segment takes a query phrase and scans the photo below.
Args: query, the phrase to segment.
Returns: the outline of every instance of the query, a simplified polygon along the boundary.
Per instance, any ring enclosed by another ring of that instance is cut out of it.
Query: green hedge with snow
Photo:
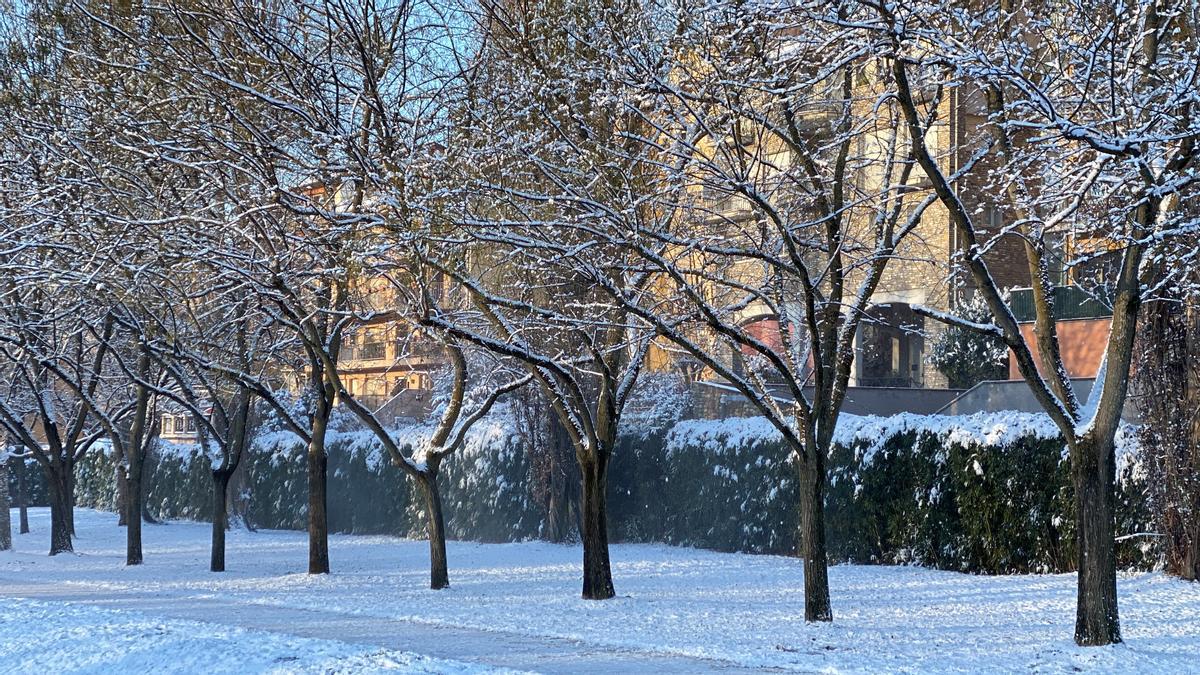
[[[517,436],[504,423],[482,422],[472,429],[460,451],[444,462],[440,483],[450,537],[486,541],[509,541],[533,538],[539,534],[540,518],[530,502],[525,485],[528,467]],[[327,441],[328,515],[331,532],[423,537],[425,523],[423,496],[406,475],[383,456],[382,450],[367,431],[331,431]],[[307,498],[307,461],[305,445],[294,435],[283,431],[261,434],[243,464],[244,475],[230,485],[231,492],[237,492],[235,514],[243,511],[255,527],[278,529],[305,529]],[[157,518],[206,520],[211,512],[213,495],[211,461],[197,445],[159,443],[146,467],[146,507]],[[115,468],[110,455],[94,451],[77,469],[77,505],[108,510],[115,510]],[[416,425],[396,431],[395,438],[402,447],[414,445],[432,429]],[[40,471],[33,471],[32,476],[41,484]]]
[[[959,417],[902,415],[886,418],[843,416],[830,459],[826,514],[831,557],[838,561],[918,564],[947,569],[988,573],[1071,570],[1074,563],[1074,521],[1068,463],[1056,431],[1044,415],[1018,413],[995,413]],[[678,544],[741,551],[784,553],[798,551],[799,514],[796,470],[775,429],[759,417],[687,422],[678,423],[663,440],[661,453],[647,445],[632,454],[635,462],[653,462],[655,454],[663,459],[662,467],[654,469],[656,502],[641,530],[654,532],[653,539]],[[1134,459],[1132,429],[1124,429],[1119,444],[1118,533],[1144,532],[1149,518],[1142,475]],[[1119,548],[1123,565],[1146,566],[1153,555],[1145,540],[1130,539]]]
[[[145,468],[145,507],[157,518],[203,520],[209,518],[212,486],[209,460],[196,445],[160,444]],[[76,503],[80,506],[105,510],[116,510],[116,465],[109,452],[98,451],[91,454],[76,467]]]
[[[463,447],[443,463],[439,481],[449,537],[496,542],[535,538],[541,522],[524,486],[529,469],[517,435],[501,422],[482,422],[470,431]],[[391,463],[369,433],[361,431],[333,432],[327,442],[329,491],[328,510],[330,531],[363,534],[370,533],[422,537],[426,525],[423,495],[402,470]],[[304,529],[306,513],[306,457],[304,445],[292,434],[276,433],[259,440],[249,465],[250,511],[252,522],[261,527]],[[432,431],[430,427],[418,426],[398,430],[394,435],[401,448],[411,447]]]
[[[830,554],[837,561],[919,564],[946,569],[988,573],[1071,570],[1074,564],[1072,498],[1067,461],[1055,430],[1043,414],[997,413],[957,417],[902,415],[886,418],[843,416],[830,459],[826,514]],[[682,421],[665,430],[625,435],[617,448],[610,474],[610,528],[613,541],[659,542],[733,551],[791,553],[798,550],[797,473],[776,431],[762,418]],[[529,464],[520,435],[502,418],[477,425],[464,448],[444,464],[441,481],[450,537],[484,541],[509,541],[538,537],[545,514],[530,496]],[[331,433],[328,445],[330,531],[423,537],[424,505],[417,487],[389,462],[368,432],[344,430]],[[306,507],[306,462],[303,445],[290,433],[269,432],[259,437],[240,485],[249,519],[258,527],[304,529]],[[158,517],[205,519],[211,508],[210,460],[195,447],[163,445],[149,466],[147,505]],[[1117,534],[1146,532],[1150,523],[1143,476],[1135,459],[1132,430],[1125,429],[1120,440]],[[114,467],[106,454],[95,453],[79,467],[78,504],[112,509]],[[1154,561],[1153,539],[1135,538],[1122,541],[1118,551],[1122,565],[1143,568]],[[430,428],[416,426],[396,430],[400,445],[417,444]]]
[[[14,507],[18,504],[18,491],[19,479],[17,473],[20,462],[24,463],[26,497],[28,505],[35,505],[39,506],[47,504],[49,499],[45,481],[42,475],[42,470],[35,460],[30,458],[20,459],[9,457],[7,474],[10,500]],[[0,454],[4,453],[0,449]]]

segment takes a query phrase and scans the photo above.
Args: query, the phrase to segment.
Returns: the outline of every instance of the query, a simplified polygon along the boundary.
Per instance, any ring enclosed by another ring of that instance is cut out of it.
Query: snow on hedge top
[[[927,434],[942,439],[943,443],[967,446],[1008,446],[1023,438],[1050,440],[1060,438],[1059,430],[1046,414],[1012,411],[997,411],[955,416],[902,413],[885,417],[841,414],[833,439],[835,445],[856,447],[864,464],[868,463],[890,438],[907,433]],[[668,432],[666,446],[668,455],[685,447],[702,447],[720,455],[760,444],[782,442],[781,433],[764,417],[747,417],[715,420],[690,420],[679,422]],[[1123,468],[1136,455],[1136,433],[1131,425],[1123,424],[1117,435],[1118,468]]]
[[[513,439],[518,436],[515,424],[507,415],[493,413],[473,425],[467,433],[457,455],[468,457],[483,455],[488,448],[499,449],[512,444]],[[374,433],[365,429],[329,430],[326,440],[327,447],[341,443],[350,453],[363,455],[369,469],[376,470],[385,462],[390,461]],[[409,451],[415,465],[423,464],[429,440],[436,428],[433,423],[415,423],[393,427],[388,430],[389,436],[401,451]],[[291,431],[277,430],[261,434],[254,442],[254,446],[261,451],[271,452],[274,463],[290,461],[304,448],[304,442]]]
[[[1008,446],[1023,438],[1032,438],[1040,440],[1052,440],[1060,437],[1059,431],[1047,414],[1012,411],[995,412],[956,416],[903,413],[887,417],[869,416],[843,416],[834,435],[834,442],[839,445],[861,447],[864,461],[869,461],[871,455],[881,449],[888,438],[905,433],[922,433],[941,438],[947,444],[957,444],[965,447],[978,446]]]

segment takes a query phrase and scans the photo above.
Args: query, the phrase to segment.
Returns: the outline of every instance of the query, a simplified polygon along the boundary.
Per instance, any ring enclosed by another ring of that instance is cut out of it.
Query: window
[[[979,228],[981,232],[992,233],[998,233],[1005,225],[1005,219],[1003,211],[999,208],[994,206],[987,206],[982,212],[978,221]]]
[[[359,347],[358,358],[364,360],[377,360],[386,358],[386,334],[383,329],[375,328],[369,328],[364,332],[362,341]]]
[[[403,376],[393,378],[391,389],[391,394],[395,395],[402,391],[408,389],[408,378]]]

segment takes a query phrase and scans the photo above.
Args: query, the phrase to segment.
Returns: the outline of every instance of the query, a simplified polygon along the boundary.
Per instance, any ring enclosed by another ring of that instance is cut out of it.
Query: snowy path
[[[1125,645],[1083,650],[1072,644],[1074,576],[981,577],[913,568],[838,566],[830,571],[836,622],[822,627],[802,622],[802,569],[792,558],[738,555],[661,546],[621,545],[612,548],[618,598],[598,604],[578,599],[579,548],[535,543],[496,545],[450,542],[451,589],[427,591],[427,545],[393,538],[339,536],[331,538],[332,576],[303,575],[306,547],[302,532],[230,532],[227,574],[207,573],[208,527],[186,522],[145,527],[146,565],[123,567],[123,534],[111,514],[80,511],[75,556],[46,557],[46,512],[35,512],[33,535],[18,537],[17,552],[0,554],[0,596],[49,603],[68,601],[174,620],[195,620],[305,639],[328,638],[369,651],[381,649],[452,660],[434,668],[455,668],[453,661],[547,672],[611,671],[682,672],[765,670],[864,672],[1078,672],[1200,672],[1200,586],[1145,573],[1120,580]],[[362,670],[378,669],[378,662],[362,661]]]
[[[301,638],[289,633],[281,633],[104,608],[88,604],[6,598],[0,601],[0,673],[152,673],[159,675],[202,673],[348,673],[375,672],[472,674],[495,671],[495,667],[438,659],[412,653],[326,639]]]
[[[43,583],[27,583],[4,578],[5,587],[0,595],[51,604],[63,602],[136,611],[142,615],[211,623],[292,636],[379,647],[398,652],[416,652],[433,658],[546,673],[578,672],[582,669],[611,672],[650,671],[661,673],[752,672],[733,664],[682,657],[593,647],[573,641],[458,628],[382,618],[365,619],[360,615],[314,609],[298,609],[223,601],[215,598],[118,590],[94,589]]]

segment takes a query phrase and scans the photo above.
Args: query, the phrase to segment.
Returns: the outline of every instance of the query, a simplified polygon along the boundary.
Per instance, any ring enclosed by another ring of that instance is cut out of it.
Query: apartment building
[[[929,207],[889,263],[857,335],[851,386],[861,388],[946,389],[949,381],[926,362],[931,342],[945,327],[914,312],[915,305],[950,312],[976,292],[973,282],[957,263],[964,247],[944,208],[938,202]],[[1064,232],[1050,233],[1052,277],[1059,336],[1071,376],[1081,378],[1094,378],[1107,338],[1110,313],[1090,282],[1103,276],[1102,261],[1087,268],[1068,269],[1066,262],[1088,248],[1089,242]],[[986,262],[999,286],[1010,293],[1011,305],[1031,344],[1033,318],[1029,268],[1023,239],[1010,226],[1016,220],[993,195],[994,188],[966,178],[956,183],[960,196],[975,215]],[[955,90],[941,104],[939,119],[927,140],[942,161],[944,173],[952,176],[986,139],[984,105],[978,94]],[[763,216],[762,209],[741,195],[705,186],[698,193],[710,220],[741,231]],[[738,138],[719,141],[740,146],[742,154],[768,167],[786,166],[792,161],[777,141],[772,147],[771,134],[752,129],[739,129]],[[759,303],[744,309],[741,324],[762,342],[779,346],[779,317]],[[878,168],[868,163],[853,180],[866,193],[880,178]],[[905,187],[920,198],[930,185],[916,169]],[[760,190],[774,190],[770,169],[750,173]],[[859,145],[875,142],[866,135]],[[1020,379],[1014,368],[1008,377]],[[985,169],[967,175],[985,175]]]

